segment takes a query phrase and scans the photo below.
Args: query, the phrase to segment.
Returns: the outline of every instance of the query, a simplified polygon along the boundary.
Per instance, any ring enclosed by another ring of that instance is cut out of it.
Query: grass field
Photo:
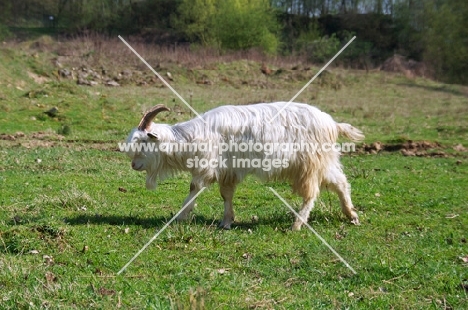
[[[362,226],[351,226],[341,213],[337,197],[326,192],[322,193],[309,222],[358,272],[355,276],[305,227],[299,232],[289,231],[294,217],[267,187],[273,187],[292,205],[298,208],[301,202],[284,183],[263,184],[251,177],[240,185],[234,198],[236,222],[231,231],[217,229],[223,210],[216,185],[201,194],[191,220],[186,223],[173,223],[120,275],[116,274],[150,238],[179,210],[188,190],[190,177],[183,174],[160,183],[154,192],[144,189],[145,175],[132,170],[125,155],[117,151],[117,146],[138,123],[143,111],[158,103],[164,103],[177,112],[159,116],[159,121],[173,123],[190,118],[189,112],[167,88],[129,83],[120,87],[80,86],[74,81],[58,78],[51,60],[56,58],[54,51],[30,45],[0,47],[0,309],[49,308],[156,309],[467,309],[468,303],[468,252],[468,153],[458,143],[468,148],[468,89],[464,87],[377,71],[368,73],[334,68],[311,85],[296,101],[312,104],[331,114],[336,120],[349,122],[365,132],[367,146],[378,140],[395,152],[360,152],[343,155],[342,161],[353,190],[353,200],[361,219]],[[174,86],[200,112],[222,104],[288,100],[320,69],[294,70],[276,59],[271,65],[277,73],[267,77],[260,72],[261,62],[238,60],[215,62],[200,66],[172,60],[161,66],[161,73],[171,71]],[[398,146],[407,140],[426,141],[434,147],[412,156],[402,156]],[[42,113],[55,105],[59,114],[52,118]],[[201,78],[213,83],[198,84]]]

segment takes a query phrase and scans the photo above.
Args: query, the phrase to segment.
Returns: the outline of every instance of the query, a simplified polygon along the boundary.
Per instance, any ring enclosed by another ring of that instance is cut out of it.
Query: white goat
[[[147,171],[146,187],[154,190],[158,179],[163,179],[179,171],[189,171],[192,176],[190,192],[183,205],[192,199],[202,188],[215,182],[219,183],[221,196],[224,200],[224,216],[220,226],[228,230],[234,220],[232,200],[236,187],[248,174],[252,174],[265,181],[274,180],[283,180],[291,182],[293,190],[303,198],[303,204],[299,214],[303,219],[307,220],[321,188],[326,187],[338,194],[344,214],[355,224],[359,223],[358,216],[353,206],[350,195],[350,188],[339,161],[339,151],[334,146],[340,134],[354,141],[364,139],[362,132],[347,123],[337,123],[327,114],[314,107],[299,103],[276,102],[239,106],[222,106],[211,110],[194,119],[176,125],[156,124],[152,122],[157,113],[170,110],[163,105],[157,105],[144,115],[138,127],[132,131],[127,140],[127,154],[132,160],[132,168],[138,171]],[[184,220],[195,205],[193,200],[177,220]],[[302,221],[297,217],[291,229],[296,230],[301,229]],[[287,149],[288,145],[296,145],[295,149]],[[306,144],[313,148],[305,148]],[[321,147],[328,145],[327,149]]]

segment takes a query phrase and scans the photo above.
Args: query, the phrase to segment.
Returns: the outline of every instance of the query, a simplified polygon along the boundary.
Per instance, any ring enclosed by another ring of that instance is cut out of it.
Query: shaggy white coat
[[[303,206],[299,213],[303,219],[307,219],[321,188],[325,186],[339,195],[343,212],[353,223],[358,224],[358,216],[351,202],[350,188],[339,161],[339,152],[333,149],[327,152],[312,152],[305,150],[290,152],[278,150],[272,154],[265,152],[244,152],[232,150],[220,153],[215,146],[209,152],[197,150],[183,151],[168,147],[162,151],[152,152],[127,152],[132,159],[132,167],[136,170],[147,172],[146,185],[148,189],[155,189],[158,179],[163,179],[179,171],[188,171],[193,175],[189,195],[185,201],[184,205],[203,187],[216,182],[220,183],[220,191],[224,200],[225,212],[220,226],[229,229],[234,219],[234,214],[232,206],[232,199],[236,187],[248,174],[252,174],[265,181],[274,180],[284,180],[290,182],[294,191],[303,198]],[[161,144],[193,143],[215,145],[222,143],[259,143],[263,145],[277,143],[312,143],[319,145],[336,143],[339,135],[344,136],[353,141],[358,141],[364,138],[362,132],[348,124],[335,122],[330,115],[310,105],[299,103],[276,102],[240,106],[222,106],[201,114],[206,123],[197,117],[189,121],[173,125],[151,123],[147,130],[133,129],[126,143],[153,143],[160,149]],[[289,164],[267,170],[262,167],[233,167],[233,158],[254,159],[278,159]],[[188,167],[187,163],[197,157],[201,159],[226,159],[227,168],[222,165],[216,167]],[[196,203],[192,202],[178,219],[185,219]],[[299,230],[303,222],[297,218],[292,226],[294,230]],[[280,112],[271,124],[267,122]]]

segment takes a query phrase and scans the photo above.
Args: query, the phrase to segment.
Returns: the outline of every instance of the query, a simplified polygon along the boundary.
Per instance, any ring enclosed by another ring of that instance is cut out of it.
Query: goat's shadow
[[[149,228],[160,227],[167,223],[171,218],[162,216],[156,217],[144,217],[132,216],[110,215],[79,215],[72,217],[68,217],[64,219],[64,222],[70,225],[103,225],[103,224],[120,226],[118,225],[136,225],[140,226],[144,228]],[[196,223],[194,224],[209,226],[217,223],[217,220],[208,218],[201,216],[197,216],[195,220],[190,220],[182,222],[184,223]]]
[[[138,225],[145,229],[161,227],[167,223],[172,218],[168,217],[152,217],[144,218],[132,216],[102,215],[79,215],[74,217],[68,217],[64,219],[64,223],[71,225],[101,225],[103,224],[120,226],[121,225]],[[260,225],[277,224],[285,225],[288,221],[282,217],[278,218],[267,218],[258,221],[234,222],[232,225],[232,229],[238,228],[236,229],[248,230]],[[222,220],[219,218],[211,218],[200,215],[196,215],[190,219],[180,222],[174,221],[174,223],[211,227],[217,227]]]
[[[162,227],[173,217],[163,217],[165,216],[153,217],[123,216],[119,215],[78,215],[76,216],[68,217],[64,218],[64,222],[70,225],[101,225],[103,224],[121,226],[119,225],[137,225],[146,229]],[[257,220],[237,221],[232,224],[232,229],[239,229],[244,230],[253,229],[259,226],[266,225],[285,228],[290,228],[294,218],[292,214],[286,213],[277,213]],[[193,225],[217,228],[221,220],[220,218],[213,218],[198,214],[190,216],[192,217],[185,221],[179,222],[175,221],[174,223],[180,223],[189,225]],[[333,220],[340,221],[343,219],[335,219],[333,215],[326,216],[325,214],[312,212],[311,215],[310,220],[316,223],[325,223],[330,221],[330,216]]]

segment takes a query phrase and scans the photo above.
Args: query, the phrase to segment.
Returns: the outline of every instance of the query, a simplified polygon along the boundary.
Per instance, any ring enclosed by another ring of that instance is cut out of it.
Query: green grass
[[[259,308],[276,309],[387,309],[468,308],[468,295],[460,285],[468,280],[468,266],[459,258],[468,255],[467,214],[468,163],[466,153],[460,152],[445,158],[427,157],[404,157],[397,152],[374,155],[344,155],[342,161],[352,186],[354,203],[359,210],[362,226],[351,226],[341,213],[336,195],[323,191],[309,222],[358,272],[355,276],[307,229],[297,232],[289,231],[294,217],[267,187],[272,187],[297,209],[301,200],[290,193],[289,185],[282,183],[263,184],[251,177],[239,186],[235,198],[236,223],[231,231],[218,230],[217,225],[222,215],[222,200],[215,185],[201,194],[190,222],[171,224],[120,276],[116,274],[151,237],[179,210],[188,190],[190,179],[186,174],[161,182],[155,191],[145,191],[145,175],[131,170],[128,158],[116,151],[117,145],[137,123],[142,111],[158,102],[174,107],[173,96],[168,89],[128,86],[119,88],[81,87],[67,81],[52,81],[38,85],[25,73],[32,68],[26,60],[29,52],[1,50],[0,73],[6,79],[0,85],[0,133],[13,134],[22,130],[27,136],[12,141],[0,140],[0,309],[34,308],[167,309]],[[468,101],[463,87],[445,85],[422,79],[411,80],[378,72],[369,74],[336,70],[343,80],[341,89],[311,86],[297,100],[316,105],[333,115],[336,120],[349,122],[365,131],[367,144],[376,141],[388,142],[407,139],[439,141],[448,152],[454,144],[468,142]],[[270,77],[273,87],[265,89],[244,85],[237,88],[230,85],[196,86],[187,78],[174,86],[185,97],[192,90],[196,110],[203,111],[220,104],[290,99],[305,81],[286,81],[278,77]],[[173,123],[190,117],[187,113],[159,115],[161,121]],[[59,107],[59,116],[51,119],[41,112],[53,106]],[[71,131],[62,139],[55,134],[65,124]],[[39,68],[48,55],[40,54],[33,62]],[[37,136],[38,131],[45,132],[47,136]]]

